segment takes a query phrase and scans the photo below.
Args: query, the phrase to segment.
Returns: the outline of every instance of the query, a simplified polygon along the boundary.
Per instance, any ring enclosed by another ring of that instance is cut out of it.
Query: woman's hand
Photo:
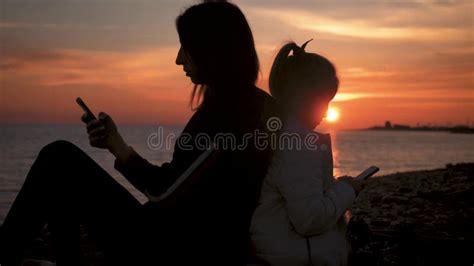
[[[91,146],[103,149],[107,149],[113,154],[121,161],[125,161],[130,153],[130,148],[125,142],[122,137],[119,133],[115,124],[111,117],[107,113],[101,112],[98,117],[98,119],[90,119],[87,114],[82,115],[81,119],[86,125],[89,138],[89,142]]]
[[[338,181],[345,182],[352,186],[352,187],[355,191],[357,196],[364,188],[365,188],[366,184],[364,181],[356,179],[356,178],[349,176],[342,176],[337,178]]]

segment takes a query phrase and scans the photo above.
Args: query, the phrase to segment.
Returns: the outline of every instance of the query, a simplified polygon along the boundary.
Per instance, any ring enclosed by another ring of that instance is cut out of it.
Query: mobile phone
[[[375,166],[371,166],[365,170],[357,176],[356,175],[355,179],[360,180],[364,180],[370,177],[380,170],[379,168]]]
[[[91,119],[92,120],[97,119],[95,115],[93,113],[79,96],[78,98],[77,96],[76,101],[76,102]]]

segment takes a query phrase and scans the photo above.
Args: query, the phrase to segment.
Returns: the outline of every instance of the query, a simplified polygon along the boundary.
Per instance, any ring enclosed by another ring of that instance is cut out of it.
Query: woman
[[[58,265],[80,265],[79,238],[79,224],[83,224],[104,250],[106,262],[111,265],[152,265],[165,261],[164,265],[182,264],[187,261],[210,264],[240,264],[246,261],[250,221],[271,156],[270,149],[258,150],[251,145],[239,150],[224,150],[216,162],[207,168],[198,182],[182,197],[176,198],[172,204],[165,205],[149,202],[142,206],[95,162],[79,148],[66,141],[56,141],[44,147],[34,163],[2,227],[2,250],[1,265],[17,265],[21,260],[22,251],[46,223],[54,236]],[[148,195],[155,197],[166,191],[203,151],[195,141],[198,136],[207,136],[211,141],[219,133],[233,134],[239,145],[241,135],[258,130],[264,130],[265,110],[271,111],[273,102],[270,96],[254,86],[258,73],[259,65],[251,30],[244,16],[237,6],[224,2],[210,2],[192,6],[177,18],[176,23],[181,45],[175,64],[180,65],[195,85],[191,102],[195,103],[195,95],[199,104],[176,144],[171,162],[158,166],[149,163],[128,146],[119,133],[111,117],[102,112],[97,121],[85,115],[81,119],[86,122],[91,146],[107,149],[116,157],[115,166],[135,187]]]
[[[346,263],[347,249],[344,233],[341,229],[342,215],[351,205],[362,186],[349,177],[344,177],[337,180],[333,179],[333,164],[329,135],[317,133],[318,138],[316,142],[303,142],[307,137],[316,134],[312,131],[322,120],[329,104],[335,95],[339,84],[334,66],[325,58],[317,54],[304,52],[306,42],[301,48],[292,42],[283,46],[277,55],[272,67],[269,82],[271,94],[275,97],[279,114],[282,119],[282,127],[279,134],[281,140],[285,134],[296,135],[302,142],[301,148],[286,146],[279,147],[274,156],[263,186],[259,204],[254,214],[251,227],[251,234],[257,256],[272,265],[342,265]],[[294,55],[289,55],[292,50]]]

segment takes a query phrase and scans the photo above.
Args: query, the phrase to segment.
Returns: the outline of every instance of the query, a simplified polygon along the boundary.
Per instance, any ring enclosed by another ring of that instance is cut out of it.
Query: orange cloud
[[[2,64],[2,83],[6,101],[0,109],[2,114],[2,119],[10,120],[14,117],[21,117],[28,113],[28,119],[43,117],[39,120],[47,120],[50,115],[60,121],[72,119],[76,120],[79,109],[73,103],[74,97],[83,96],[91,105],[104,111],[110,110],[117,113],[126,123],[156,123],[160,121],[177,124],[185,122],[190,113],[188,106],[189,91],[191,84],[178,66],[174,65],[174,60],[176,49],[166,47],[158,49],[140,52],[110,52],[75,50],[60,50],[11,55],[7,56]]]

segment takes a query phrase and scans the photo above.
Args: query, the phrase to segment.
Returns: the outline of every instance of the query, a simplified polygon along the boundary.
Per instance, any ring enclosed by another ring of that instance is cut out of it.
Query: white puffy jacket
[[[302,149],[286,149],[275,152],[270,168],[264,181],[258,207],[253,216],[250,232],[258,256],[273,265],[309,265],[310,259],[308,249],[310,249],[312,265],[346,265],[348,248],[342,224],[343,222],[342,216],[355,200],[355,192],[349,184],[334,179],[330,134],[318,134],[317,150],[309,149],[302,144]],[[305,130],[295,122],[288,121],[285,126],[283,132],[296,133],[301,137],[304,143],[304,136],[312,131]]]

